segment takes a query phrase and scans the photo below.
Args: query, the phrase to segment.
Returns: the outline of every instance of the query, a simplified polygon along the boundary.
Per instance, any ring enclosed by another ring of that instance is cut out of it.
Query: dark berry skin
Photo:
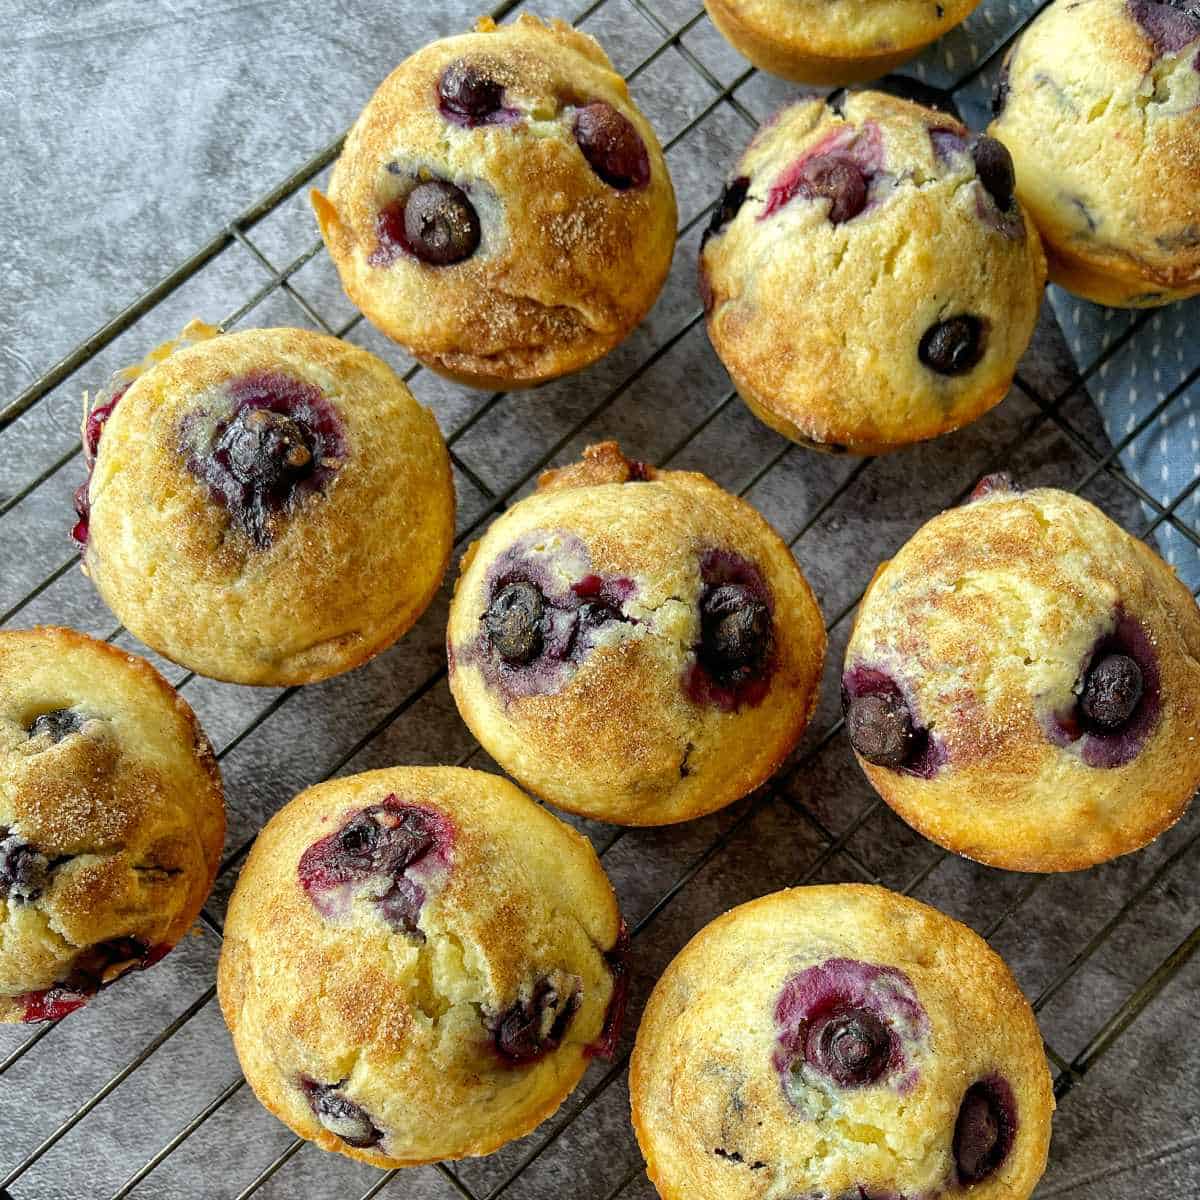
[[[53,743],[60,742],[70,735],[79,731],[84,723],[81,715],[72,709],[56,709],[40,715],[33,721],[28,730],[29,738],[34,739],[48,735]]]
[[[580,997],[577,990],[565,996],[549,980],[543,979],[536,985],[531,999],[517,1002],[499,1016],[493,1027],[494,1043],[501,1057],[508,1062],[519,1065],[531,1063],[559,1046],[580,1004]]]
[[[806,163],[799,181],[799,190],[809,197],[830,199],[828,218],[832,224],[844,223],[859,215],[866,206],[868,189],[866,176],[857,164],[845,158],[833,155],[818,155]]]
[[[999,1076],[976,1082],[967,1089],[960,1106],[953,1139],[953,1151],[960,1184],[967,1185],[978,1183],[994,1173],[1003,1163],[1011,1150],[1017,1126],[1015,1099],[1008,1083]]]
[[[484,614],[484,622],[491,642],[502,659],[510,665],[527,665],[541,653],[543,646],[542,622],[545,606],[541,592],[531,583],[522,581],[508,584],[495,597]]]
[[[722,585],[708,592],[701,603],[701,641],[698,653],[704,665],[716,680],[724,686],[737,686],[761,668],[767,657],[771,646],[772,622],[767,606],[744,585],[730,583]]]
[[[1015,172],[1011,154],[1002,142],[982,134],[973,143],[971,151],[978,179],[1001,211],[1007,212],[1013,204],[1015,192]]]
[[[1194,0],[1169,0],[1165,3],[1158,3],[1153,0],[1129,0],[1128,7],[1130,13],[1160,55],[1175,54],[1200,37],[1200,5]]]
[[[469,126],[483,124],[503,109],[503,87],[477,65],[461,59],[451,63],[442,74],[438,86],[440,106],[444,114]]]
[[[808,1062],[843,1087],[865,1086],[881,1077],[889,1067],[893,1053],[893,1037],[887,1026],[876,1014],[866,1008],[831,1012],[810,1025],[805,1040],[805,1056]]]
[[[650,181],[650,160],[644,141],[632,123],[607,102],[597,101],[582,107],[576,115],[574,129],[575,138],[584,156],[598,177],[615,189],[622,190],[645,187]]]
[[[288,415],[263,408],[243,408],[227,427],[217,443],[217,452],[227,456],[229,469],[234,478],[265,493],[270,493],[291,487],[291,482],[311,473],[314,463],[311,439],[303,428]]]
[[[61,860],[51,863],[47,856],[5,827],[0,827],[0,898],[13,903],[31,903],[40,897],[44,890],[50,870]]]
[[[965,374],[976,366],[983,357],[986,340],[983,322],[978,317],[962,314],[934,324],[923,335],[918,348],[919,359],[925,366],[939,374],[950,376]]]
[[[992,98],[992,112],[994,117],[1000,117],[1006,108],[1011,88],[1010,79],[1010,63],[1006,60],[998,73]]]
[[[849,700],[845,714],[847,731],[854,749],[863,758],[874,765],[895,769],[902,767],[908,762],[916,746],[916,739],[912,718],[907,706],[900,696],[888,693],[869,693]]]
[[[1142,671],[1134,659],[1126,655],[1114,653],[1105,655],[1092,665],[1085,678],[1080,706],[1087,721],[1093,726],[1105,732],[1116,732],[1128,722],[1133,715],[1142,696],[1144,688]]]
[[[346,1081],[335,1084],[322,1084],[307,1078],[301,1078],[300,1085],[312,1111],[322,1125],[350,1147],[364,1149],[377,1145],[383,1138],[383,1132],[377,1128],[364,1108],[338,1093],[337,1089]]]
[[[707,228],[706,239],[719,233],[735,219],[743,206],[748,195],[750,180],[748,176],[740,176],[725,186]]]
[[[418,184],[405,200],[403,210],[404,243],[411,253],[423,263],[433,266],[447,266],[469,259],[479,246],[481,233],[478,215],[464,191],[449,182],[437,180]]]
[[[310,846],[302,855],[297,868],[300,883],[318,911],[330,917],[337,909],[335,898],[342,888],[377,879],[380,889],[372,893],[380,914],[391,927],[420,941],[425,937],[417,925],[425,896],[423,887],[405,873],[423,860],[441,850],[451,836],[444,817],[432,810],[403,804],[394,796],[388,796],[382,803],[368,807],[350,816],[340,829]]]

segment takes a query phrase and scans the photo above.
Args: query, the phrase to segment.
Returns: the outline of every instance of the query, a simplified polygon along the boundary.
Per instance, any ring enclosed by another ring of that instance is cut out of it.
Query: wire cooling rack
[[[906,829],[869,790],[840,736],[836,686],[850,618],[873,568],[931,515],[965,496],[979,475],[1004,466],[1026,481],[1076,489],[1148,540],[1166,523],[1198,547],[1200,533],[1180,516],[1198,481],[1161,504],[1123,470],[1117,456],[1194,389],[1200,373],[1200,343],[1177,348],[1179,382],[1117,446],[1108,444],[1084,385],[1133,340],[1154,336],[1155,314],[1143,312],[1092,361],[1075,369],[1054,320],[1046,314],[1009,399],[976,425],[933,444],[872,461],[818,456],[784,442],[745,413],[706,343],[694,282],[695,249],[724,177],[753,129],[790,91],[747,67],[716,35],[697,0],[601,0],[534,6],[572,19],[606,43],[664,140],[684,215],[673,273],[655,313],[627,343],[586,374],[522,395],[468,393],[418,368],[349,309],[305,208],[304,187],[327,171],[342,143],[333,141],[0,410],[0,443],[28,467],[28,478],[0,498],[0,624],[68,623],[142,651],[109,616],[78,572],[64,535],[82,466],[76,432],[78,393],[172,334],[201,306],[226,296],[224,325],[303,323],[365,344],[398,366],[447,431],[459,488],[459,551],[494,515],[529,489],[543,466],[572,458],[588,442],[615,435],[638,457],[706,472],[762,510],[795,549],[829,617],[830,651],[821,706],[806,741],[786,769],[760,793],[720,814],[668,830],[624,830],[578,821],[602,855],[633,931],[632,1020],[613,1063],[596,1063],[561,1111],[530,1136],[487,1159],[382,1173],[299,1141],[256,1104],[239,1071],[214,1002],[214,972],[228,890],[258,828],[292,793],[324,777],[394,762],[454,762],[496,769],[458,721],[446,687],[442,642],[448,588],[404,642],[365,668],[315,688],[260,691],[218,684],[159,661],[210,731],[226,778],[231,831],[216,890],[194,935],[154,970],[132,978],[62,1022],[0,1033],[0,1200],[58,1197],[416,1197],[496,1200],[503,1195],[651,1200],[628,1120],[626,1070],[636,1021],[654,979],[691,934],[723,909],[783,885],[867,879],[919,896],[975,926],[1007,957],[1040,1014],[1060,1104],[1050,1170],[1037,1196],[1142,1197],[1160,1177],[1194,1195],[1200,1173],[1195,1095],[1200,1070],[1185,989],[1199,980],[1180,977],[1200,945],[1195,813],[1144,852],[1080,875],[1039,877],[992,871],[947,854]],[[987,0],[975,18],[994,33],[990,50],[917,61],[909,78],[941,83],[931,98],[979,105],[1004,48],[1037,9]],[[509,1],[493,14],[502,20],[523,6]]]

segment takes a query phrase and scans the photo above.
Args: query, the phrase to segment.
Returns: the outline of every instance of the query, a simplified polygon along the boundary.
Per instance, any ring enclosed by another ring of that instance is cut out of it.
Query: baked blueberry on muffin
[[[946,848],[994,866],[1027,871],[1076,870],[1140,848],[1179,819],[1200,782],[1200,614],[1188,590],[1153,552],[1081,498],[1047,487],[1020,493],[1005,477],[988,477],[971,502],[930,520],[876,574],[859,610],[844,662],[843,701],[849,737],[872,784],[903,820]]]
[[[449,557],[454,525],[454,498],[448,455],[435,421],[381,359],[337,339],[295,328],[223,334],[174,351],[95,400],[83,432],[90,476],[77,498],[84,568],[120,621],[151,648],[200,674],[239,683],[270,685],[307,683],[349,670],[390,645],[416,622],[438,588]]]
[[[950,116],[880,93],[863,92],[837,100],[805,99],[785,109],[756,135],[734,172],[701,247],[700,282],[711,340],[745,402],[762,420],[793,440],[817,449],[877,453],[953,430],[977,418],[1004,397],[1037,321],[1046,271],[1039,241],[1015,197],[1012,163],[1000,142],[974,136]]]
[[[149,967],[174,947],[195,920],[212,886],[225,834],[221,780],[212,751],[190,708],[146,661],[66,628],[43,628],[0,632],[0,1022],[35,1022],[60,1018],[86,1004],[97,992],[129,972]]]
[[[509,509],[465,555],[452,604],[448,634],[451,689],[463,718],[489,754],[524,785],[557,806],[593,818],[631,825],[667,824],[703,815],[737,800],[768,779],[797,742],[814,709],[826,642],[817,602],[787,547],[754,509],[697,473],[665,471],[625,459],[613,442],[588,448],[581,463],[542,475],[538,492]]]
[[[1018,193],[1045,240],[1051,279],[1076,294],[1102,304],[1141,307],[1160,305],[1200,293],[1200,5],[1192,0],[1056,0],[1023,35],[1003,67],[995,99],[992,133],[1010,149],[1017,168]]]
[[[476,387],[527,387],[586,366],[616,346],[640,322],[657,298],[672,260],[676,219],[674,192],[657,139],[597,41],[558,20],[545,23],[525,13],[505,27],[483,18],[475,32],[434,42],[408,59],[386,79],[352,128],[326,196],[312,193],[318,221],[347,293],[368,318],[433,370]]]
[[[565,1100],[595,1054],[612,1054],[624,1009],[626,933],[611,889],[590,843],[498,776],[450,768],[393,768],[337,779],[301,793],[267,824],[251,852],[230,903],[218,976],[219,999],[247,1079],[263,1104],[303,1138],[378,1166],[392,1167],[488,1153],[531,1130]]]
[[[781,891],[733,909],[700,931],[673,961],[653,991],[639,1030],[631,1068],[633,1121],[651,1179],[664,1200],[930,1200],[967,1194],[974,1200],[1028,1200],[1045,1167],[1054,1100],[1041,1038],[1031,1009],[1003,961],[971,930],[924,904],[876,887],[841,884]]]
[[[980,0],[943,0],[936,4],[923,0],[706,0],[706,8],[714,24],[735,48],[759,68],[797,82],[824,85],[841,84],[877,78],[913,57],[925,46],[967,18]]]

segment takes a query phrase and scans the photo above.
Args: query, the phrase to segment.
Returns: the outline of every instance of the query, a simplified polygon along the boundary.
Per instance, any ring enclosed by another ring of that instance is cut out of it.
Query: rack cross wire
[[[455,394],[456,420],[445,419],[446,386],[413,363],[403,376],[442,416],[462,498],[458,548],[533,483],[541,469],[604,434],[621,434],[637,453],[666,465],[699,466],[760,506],[800,551],[830,617],[831,654],[819,716],[799,753],[775,780],[732,810],[669,832],[621,830],[580,822],[613,874],[629,916],[635,956],[634,1018],[658,971],[692,931],[719,910],[777,886],[850,877],[918,893],[942,873],[959,871],[975,926],[990,939],[1009,932],[1035,895],[1053,886],[1048,876],[1011,876],[966,864],[907,832],[860,780],[837,736],[836,669],[861,588],[845,576],[847,531],[865,542],[852,557],[860,581],[924,519],[968,494],[978,474],[1010,464],[1097,498],[1147,540],[1165,523],[1200,547],[1200,531],[1181,514],[1200,477],[1162,503],[1121,468],[1119,456],[1187,395],[1200,377],[1200,351],[1150,413],[1111,446],[1096,421],[1084,385],[1155,322],[1142,312],[1083,370],[1064,373],[1026,362],[1008,401],[973,432],[934,447],[882,460],[819,459],[760,428],[745,414],[705,345],[692,275],[695,244],[733,157],[761,119],[773,86],[752,69],[723,70],[710,51],[717,40],[697,0],[596,0],[568,16],[605,37],[616,27],[639,49],[625,75],[662,132],[654,97],[672,123],[663,143],[681,186],[680,250],[661,310],[584,385],[568,381],[527,397]],[[346,718],[331,759],[271,788],[263,782],[276,764],[254,749],[285,746],[317,713],[294,687],[272,693],[228,688],[163,664],[213,732],[229,782],[231,843],[197,937],[156,969],[65,1021],[3,1036],[0,1063],[0,1200],[55,1196],[313,1195],[359,1197],[405,1195],[488,1200],[569,1189],[591,1200],[653,1195],[627,1124],[623,1099],[631,1030],[611,1065],[596,1064],[564,1108],[531,1136],[486,1160],[382,1174],[313,1149],[257,1109],[222,1037],[211,980],[227,890],[262,821],[293,790],[344,771],[419,754],[492,766],[455,720],[440,654],[445,596],[407,641],[363,671],[314,691]],[[343,142],[339,137],[256,202],[0,410],[0,438],[13,438],[65,384],[82,391],[108,350],[159,341],[174,331],[156,323],[172,296],[239,247],[266,277],[220,324],[226,329],[282,303],[284,317],[345,337],[373,337],[359,315],[328,317],[300,286],[305,269],[327,258],[317,237],[280,268],[251,235],[332,164]],[[1200,825],[1194,818],[1166,838],[1084,942],[1044,969],[1033,1007],[1043,1014],[1184,868],[1193,870]],[[1047,1047],[1062,1103],[1197,952],[1199,926],[1171,934],[1146,973],[1081,1036],[1063,1021],[1074,1052]],[[0,624],[54,619],[78,561],[57,538],[37,538],[36,582],[0,597]],[[82,470],[78,438],[68,439],[0,503],[0,539],[13,523],[30,528],[44,488],[66,496]],[[925,89],[947,106],[982,85],[1011,41],[1041,8],[985,2],[984,18],[999,29],[994,46],[943,89]],[[501,422],[516,417],[522,426],[552,433],[505,473],[488,448]],[[163,1101],[164,1084],[215,1059],[228,1074],[171,1104]],[[922,471],[939,485],[908,496],[896,517],[872,523],[860,517]],[[122,1023],[111,1041],[86,1023],[109,1008]],[[47,1072],[67,1082],[65,1102],[36,1091]],[[781,832],[774,855],[748,845],[757,829]],[[147,1037],[145,993],[153,991],[151,1008],[170,1017]],[[99,602],[83,587],[90,624],[104,621]],[[111,1164],[133,1147],[119,1184]],[[500,20],[524,5],[510,0],[492,12]],[[115,1182],[94,1184],[98,1161]],[[563,419],[543,417],[567,397]],[[145,1040],[128,1054],[129,1031]],[[70,1062],[93,1047],[96,1061]],[[107,638],[130,640],[119,626]]]

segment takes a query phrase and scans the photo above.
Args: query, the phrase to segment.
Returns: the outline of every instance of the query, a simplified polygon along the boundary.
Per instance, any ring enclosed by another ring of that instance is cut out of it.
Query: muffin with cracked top
[[[146,661],[67,628],[44,627],[0,633],[0,1022],[37,1022],[65,1017],[126,973],[152,966],[177,944],[200,912],[216,873],[224,835],[223,792],[214,755],[190,708]]]
[[[990,865],[1024,871],[1074,871],[1138,849],[1179,819],[1200,782],[1200,612],[1187,589],[1156,554],[1083,499],[1048,487],[1019,492],[1007,477],[987,477],[972,501],[930,520],[877,572],[862,602],[844,660],[843,703],[851,742],[873,786],[903,819],[942,846]]]
[[[1010,53],[998,82],[991,133],[1009,148],[1017,167],[1018,193],[1044,238],[1052,280],[1075,294],[1101,304],[1131,307],[1159,306],[1200,293],[1200,4],[1193,0],[1057,0],[1037,18]]]
[[[455,380],[479,387],[528,387],[589,365],[623,340],[650,310],[665,280],[673,255],[676,215],[673,187],[657,139],[597,41],[558,20],[546,22],[524,13],[508,26],[483,18],[474,32],[433,42],[407,60],[386,79],[356,122],[333,174],[327,196],[312,193],[318,222],[348,295],[371,321],[427,366]]]
[[[611,887],[589,842],[499,777],[451,768],[392,768],[330,781],[303,792],[272,818],[255,842],[230,903],[218,976],[218,996],[246,1077],[262,1103],[303,1138],[382,1168],[485,1154],[530,1131],[564,1101],[595,1054],[611,1055],[624,1011],[626,934]]]
[[[710,18],[727,40],[755,66],[796,82],[823,85],[843,84],[878,78],[913,57],[924,47],[966,19],[977,6],[980,0],[827,0],[705,0]]]
[[[822,450],[875,454],[947,432],[977,419],[1004,397],[1037,321],[1046,268],[1038,237],[1015,196],[1013,167],[1005,147],[990,137],[974,137],[952,117],[881,93],[865,92],[827,100],[806,98],[785,109],[756,135],[728,183],[702,244],[699,277],[710,339],[746,403],[763,421],[794,441]]]
[[[819,608],[789,549],[755,510],[698,473],[658,470],[624,458],[614,442],[588,448],[581,463],[544,474],[537,493],[509,509],[465,555],[451,608],[448,636],[451,687],[461,715],[489,754],[527,787],[561,809],[630,826],[668,824],[703,815],[739,799],[768,779],[801,737],[815,706],[826,641]]]
[[[90,477],[76,496],[84,569],[120,621],[149,647],[198,673],[233,682],[262,685],[306,684],[348,670],[388,647],[414,624],[436,592],[448,562],[454,526],[454,496],[448,454],[435,420],[382,360],[337,338],[296,329],[259,329],[216,336],[212,329],[189,327],[194,344],[167,344],[94,401],[83,432]]]
[[[790,889],[741,905],[701,930],[671,963],[654,990],[641,1024],[631,1066],[632,1117],[649,1174],[663,1200],[934,1200],[968,1194],[974,1200],[1028,1200],[1045,1168],[1054,1104],[1050,1076],[1034,1014],[1005,964],[973,931],[928,906],[876,886],[838,885]]]

